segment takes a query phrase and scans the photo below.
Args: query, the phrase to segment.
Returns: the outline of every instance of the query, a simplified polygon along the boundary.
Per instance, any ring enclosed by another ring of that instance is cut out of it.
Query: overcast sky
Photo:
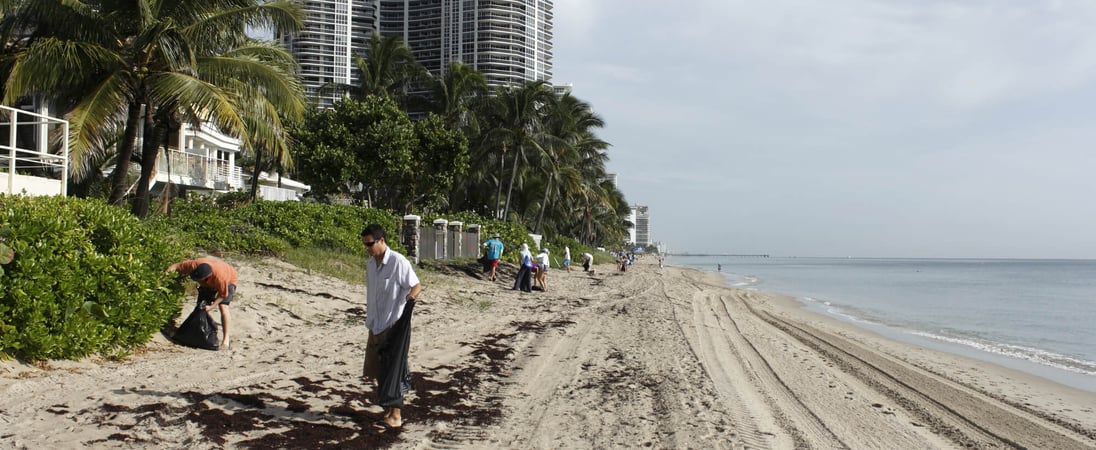
[[[554,0],[554,83],[574,83],[574,95],[591,103],[608,124],[599,135],[612,144],[610,168],[629,201],[650,206],[652,238],[674,250],[805,256],[1096,258],[1096,27],[1096,2],[1088,0],[753,0],[692,0],[677,2],[646,0]]]

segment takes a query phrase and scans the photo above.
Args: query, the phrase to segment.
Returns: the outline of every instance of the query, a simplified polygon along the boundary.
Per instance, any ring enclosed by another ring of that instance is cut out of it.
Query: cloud
[[[613,144],[610,162],[629,201],[652,205],[657,238],[682,248],[703,248],[712,236],[695,229],[699,214],[705,223],[732,223],[743,232],[742,244],[780,250],[783,254],[1092,257],[1096,242],[1090,231],[1096,212],[1082,207],[1096,188],[1096,178],[1085,173],[1096,157],[1089,147],[1096,139],[1091,106],[1096,100],[1096,2],[1081,0],[693,0],[671,8],[653,0],[558,1],[557,24],[582,31],[557,41],[556,77],[574,83],[576,95],[591,102],[608,123],[600,136]],[[1048,218],[1054,218],[1055,242],[1024,239],[1045,234]],[[576,16],[578,24],[562,25]]]
[[[553,3],[554,29],[555,41],[563,40],[583,43],[599,21],[602,9],[598,1],[584,0],[555,0]]]
[[[1088,2],[924,1],[835,0],[819,3],[790,0],[774,0],[766,2],[709,2],[701,14],[723,20],[707,20],[693,26],[685,26],[687,18],[679,18],[679,38],[702,44],[693,55],[707,54],[714,65],[740,68],[749,76],[774,88],[790,89],[820,105],[830,105],[836,94],[865,114],[873,114],[884,104],[898,107],[961,110],[985,108],[1020,99],[1072,89],[1091,82],[1096,74],[1096,38],[1087,26],[1096,18],[1096,9]]]

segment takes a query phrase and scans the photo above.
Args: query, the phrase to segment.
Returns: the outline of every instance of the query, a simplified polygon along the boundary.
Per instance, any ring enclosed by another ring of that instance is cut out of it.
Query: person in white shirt
[[[402,255],[387,246],[384,228],[373,223],[363,230],[361,238],[369,256],[366,269],[367,296],[366,323],[369,337],[366,348],[366,356],[363,368],[363,377],[376,379],[378,403],[385,411],[383,419],[373,425],[380,430],[396,429],[402,427],[403,396],[411,389],[411,378],[407,359],[410,340],[410,322],[414,306],[421,290],[420,282],[410,262]]]
[[[583,263],[584,271],[589,271],[591,265],[594,259],[593,255],[589,253],[583,253],[582,255],[583,259]]]
[[[534,278],[535,280],[535,284],[539,285],[543,291],[547,292],[547,286],[546,279],[549,266],[549,251],[547,248],[543,248],[541,253],[537,254],[538,265],[536,274]]]
[[[565,246],[565,250],[563,264],[564,268],[567,272],[571,272],[571,254],[569,246]]]

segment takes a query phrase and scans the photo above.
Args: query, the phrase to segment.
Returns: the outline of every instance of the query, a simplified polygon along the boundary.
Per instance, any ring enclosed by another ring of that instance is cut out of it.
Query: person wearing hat
[[[500,239],[500,233],[494,233],[493,238],[485,242],[486,253],[485,257],[490,268],[490,273],[489,278],[492,282],[496,280],[496,271],[499,264],[499,261],[504,249],[504,245]]]
[[[204,305],[203,309],[207,312],[216,306],[220,310],[223,336],[219,348],[226,349],[230,347],[230,316],[228,307],[235,293],[238,280],[238,274],[232,266],[216,258],[202,258],[191,260],[183,261],[172,264],[166,269],[165,274],[175,272],[189,276],[194,281],[198,283],[198,303]]]

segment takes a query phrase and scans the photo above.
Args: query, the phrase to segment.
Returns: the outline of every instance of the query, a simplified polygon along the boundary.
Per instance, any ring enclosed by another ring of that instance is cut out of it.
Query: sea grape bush
[[[0,276],[0,357],[17,357],[25,360],[70,359],[132,347],[147,342],[178,310],[182,295],[178,281],[162,278],[164,267],[185,255],[183,243],[165,236],[162,230],[148,226],[122,209],[109,206],[101,201],[74,198],[6,196],[0,195],[0,226],[5,244],[14,250],[14,257]]]
[[[193,247],[200,248],[209,253],[215,254],[236,253],[258,255],[278,255],[291,246],[288,242],[246,221],[240,213],[238,208],[226,208],[202,198],[185,201],[178,200],[173,203],[171,216],[155,216],[149,220],[156,228],[171,230],[180,235],[180,239],[193,243]]]
[[[387,211],[347,205],[335,205],[300,202],[284,202],[262,201],[236,207],[223,207],[203,199],[178,200],[174,203],[172,217],[158,216],[152,220],[167,228],[188,234],[196,246],[212,253],[231,253],[277,255],[292,247],[316,247],[365,256],[360,237],[361,230],[370,223],[382,224],[390,234],[389,245],[399,251],[405,251],[399,241],[400,218]]]

